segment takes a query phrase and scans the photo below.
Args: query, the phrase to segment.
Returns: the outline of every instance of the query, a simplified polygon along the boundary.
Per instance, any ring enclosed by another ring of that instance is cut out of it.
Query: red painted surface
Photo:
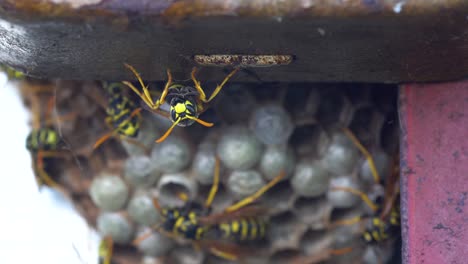
[[[403,261],[409,264],[442,264],[446,263],[461,264],[468,264],[468,81],[454,83],[403,85],[400,90],[401,143],[402,193]]]

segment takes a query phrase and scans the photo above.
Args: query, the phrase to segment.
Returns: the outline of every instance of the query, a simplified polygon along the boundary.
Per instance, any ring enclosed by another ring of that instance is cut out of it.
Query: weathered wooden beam
[[[0,62],[24,71],[33,76],[47,78],[119,80],[134,78],[123,66],[124,61],[131,64],[148,80],[165,80],[165,69],[170,68],[178,79],[187,79],[192,67],[198,65],[194,60],[195,55],[229,54],[252,55],[294,55],[294,60],[288,65],[250,69],[263,81],[384,82],[388,83],[442,81],[468,77],[468,2],[461,0],[430,1],[416,0],[399,1],[389,0],[346,1],[338,4],[332,0],[315,1],[215,0],[139,0],[135,1],[119,0],[65,0],[61,1],[51,0],[36,1],[32,0],[0,0]],[[220,67],[205,66],[200,73],[200,79],[221,80],[225,74]],[[234,79],[238,81],[257,81],[252,75],[240,73]]]

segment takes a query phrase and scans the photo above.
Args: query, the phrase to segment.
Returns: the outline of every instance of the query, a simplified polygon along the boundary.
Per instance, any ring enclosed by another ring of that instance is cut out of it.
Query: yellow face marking
[[[235,234],[237,234],[239,230],[239,226],[240,226],[238,221],[234,221],[231,223],[232,227],[232,232]]]
[[[242,219],[241,222],[242,229],[241,232],[241,239],[244,240],[247,238],[248,230],[248,222],[244,219]]]
[[[175,112],[178,114],[180,114],[186,112],[186,105],[182,103],[177,103],[174,107]]]

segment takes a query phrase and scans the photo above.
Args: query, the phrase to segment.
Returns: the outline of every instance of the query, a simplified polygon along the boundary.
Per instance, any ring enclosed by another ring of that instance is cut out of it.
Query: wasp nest
[[[263,254],[247,256],[246,263],[351,263],[380,263],[391,258],[394,242],[371,245],[362,243],[360,230],[354,225],[333,226],[332,222],[370,213],[367,206],[360,197],[337,187],[351,188],[369,194],[374,187],[374,180],[367,162],[362,153],[340,128],[348,127],[371,152],[381,177],[386,177],[390,169],[390,162],[398,140],[393,131],[396,127],[395,111],[396,89],[390,86],[330,85],[298,84],[227,85],[202,117],[217,124],[214,128],[206,128],[196,124],[189,127],[177,127],[167,139],[158,145],[154,141],[164,133],[170,122],[144,110],[141,130],[136,140],[141,146],[113,137],[96,149],[91,148],[96,140],[110,130],[105,121],[105,94],[98,83],[86,82],[57,81],[48,84],[56,90],[56,114],[76,112],[74,119],[60,122],[62,137],[71,151],[64,169],[53,176],[72,198],[85,217],[103,235],[111,235],[117,247],[114,251],[116,264],[126,262],[118,256],[125,254],[140,258],[142,263],[231,263],[215,257],[203,250],[196,250],[189,244],[177,242],[163,234],[154,232],[135,247],[130,242],[162,219],[151,200],[156,197],[162,206],[180,206],[184,203],[179,197],[182,192],[190,199],[204,201],[212,183],[216,155],[221,161],[221,183],[213,204],[214,211],[219,211],[236,201],[253,193],[283,171],[287,174],[282,180],[259,199],[260,204],[269,209],[268,217],[269,227],[266,240],[257,245]],[[330,252],[351,246],[351,252],[336,254]],[[125,94],[139,105],[139,99],[125,89]],[[204,84],[209,87],[215,84]]]

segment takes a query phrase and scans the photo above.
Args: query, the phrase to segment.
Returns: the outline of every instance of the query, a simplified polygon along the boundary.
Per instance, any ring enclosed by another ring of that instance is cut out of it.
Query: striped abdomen
[[[26,140],[26,147],[29,151],[34,152],[42,151],[57,150],[60,141],[60,137],[58,133],[55,129],[51,128],[42,128],[40,129],[31,131]]]
[[[264,238],[266,232],[267,224],[264,220],[255,218],[242,218],[244,219],[239,219],[221,223],[216,227],[221,238],[223,238],[238,241],[260,240]]]
[[[115,93],[110,95],[108,106],[106,110],[110,120],[110,122],[116,131],[120,134],[129,137],[136,137],[138,134],[140,126],[140,112],[131,117],[131,115],[136,108],[132,101],[128,98],[120,94]]]

